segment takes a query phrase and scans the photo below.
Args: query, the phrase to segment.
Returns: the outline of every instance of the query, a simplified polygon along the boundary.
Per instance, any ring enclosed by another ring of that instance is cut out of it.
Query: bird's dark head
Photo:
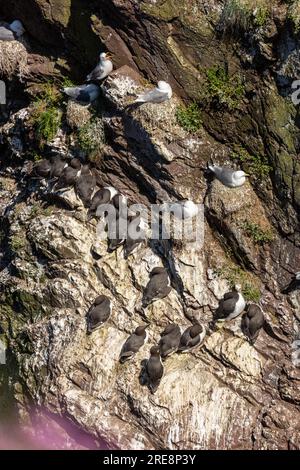
[[[248,318],[253,318],[255,315],[257,311],[258,307],[256,305],[252,304],[248,304],[246,310]]]
[[[196,325],[193,325],[190,331],[190,336],[193,338],[197,336],[203,332],[203,328],[202,325],[198,324],[194,324]]]
[[[166,269],[162,267],[156,267],[154,268],[153,268],[150,274],[150,278],[151,277],[155,275],[166,273]]]
[[[139,336],[143,336],[146,330],[149,326],[149,324],[145,324],[147,325],[137,327],[135,331],[135,334]]]
[[[178,331],[178,327],[179,328],[177,324],[174,323],[172,324],[167,325],[162,334],[162,336],[166,335],[171,334]]]
[[[106,299],[107,301],[107,297],[105,295],[101,295],[97,297],[94,302],[94,305],[99,305],[105,301]]]
[[[90,170],[89,165],[83,165],[81,170],[81,174],[84,175],[86,175],[90,173]]]
[[[158,346],[152,346],[150,350],[150,352],[151,356],[158,357],[160,356],[160,350]]]
[[[81,167],[81,163],[79,159],[75,158],[73,158],[70,163],[70,166],[75,169],[78,169],[78,171]]]

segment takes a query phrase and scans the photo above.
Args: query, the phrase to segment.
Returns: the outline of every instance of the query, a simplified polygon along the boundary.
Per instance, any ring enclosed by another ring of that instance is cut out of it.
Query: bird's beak
[[[250,177],[250,174],[245,173],[244,176],[249,177]]]
[[[110,53],[106,53],[106,59],[112,59],[113,57],[114,56]]]

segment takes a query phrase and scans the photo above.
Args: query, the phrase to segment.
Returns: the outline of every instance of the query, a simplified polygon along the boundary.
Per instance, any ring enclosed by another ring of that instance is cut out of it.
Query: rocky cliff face
[[[229,2],[168,1],[137,2],[133,0],[93,1],[44,0],[12,1],[0,7],[5,18],[20,17],[29,32],[20,48],[21,78],[2,72],[8,84],[9,103],[1,114],[1,205],[2,229],[0,326],[17,369],[12,383],[23,410],[31,400],[57,414],[65,415],[81,428],[113,448],[228,449],[294,449],[300,447],[299,398],[300,372],[292,358],[292,344],[299,336],[299,293],[283,296],[280,291],[300,265],[299,213],[300,193],[299,135],[297,109],[290,101],[291,82],[298,74],[299,40],[296,33],[297,21],[284,2],[259,3],[258,13],[248,13],[247,32],[226,11]],[[113,185],[132,202],[148,205],[187,197],[204,206],[204,244],[150,241],[126,261],[121,248],[108,254],[106,244],[97,238],[96,222],[87,222],[87,211],[72,189],[63,194],[53,193],[51,184],[42,185],[28,176],[34,160],[53,151],[88,159],[100,185]],[[139,383],[141,362],[149,356],[150,346],[157,342],[164,326],[173,321],[185,328],[195,316],[209,330],[203,347],[187,355],[174,355],[165,362],[165,375],[155,396]],[[247,300],[261,302],[267,323],[253,347],[241,333],[240,317],[220,327],[211,328],[212,313],[222,295],[239,280]],[[125,339],[143,320],[137,307],[154,266],[166,266],[172,279],[172,294],[147,309],[150,340],[131,363],[120,365],[117,358]],[[101,104],[96,108],[64,103],[57,90],[68,76],[81,82],[103,47],[113,53],[117,70],[103,83]],[[216,181],[207,181],[202,170],[208,160],[242,166],[252,174],[249,182],[240,188],[228,189]],[[176,94],[170,102],[157,106],[149,104],[137,109],[130,107],[133,95],[158,78],[170,81]],[[107,326],[87,337],[85,315],[95,296],[106,293],[113,301],[113,314]],[[53,135],[42,133],[37,113],[41,104],[61,118]],[[187,106],[194,99],[198,104],[196,115],[203,125],[195,127]]]

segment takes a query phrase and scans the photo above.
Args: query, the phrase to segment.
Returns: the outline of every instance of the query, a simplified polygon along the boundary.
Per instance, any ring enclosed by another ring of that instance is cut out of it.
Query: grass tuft
[[[106,141],[103,120],[99,118],[95,118],[79,129],[77,140],[79,147],[86,155],[91,162],[97,163],[101,160]]]
[[[253,240],[255,244],[262,245],[270,243],[273,241],[274,237],[273,233],[269,230],[265,230],[257,224],[252,222],[246,221],[242,224],[242,227],[246,234],[248,236]]]
[[[231,110],[238,107],[245,93],[245,91],[242,77],[238,74],[231,77],[225,67],[218,65],[206,70],[206,83],[204,87],[203,97],[204,101],[210,100],[209,101],[211,105],[216,105],[219,107],[224,107]]]
[[[187,131],[193,133],[197,132],[202,126],[202,122],[201,111],[198,105],[194,102],[187,106],[179,106],[176,111],[176,118],[179,125]]]
[[[223,34],[237,37],[250,31],[256,28],[263,27],[266,23],[271,14],[270,4],[265,0],[226,0],[222,12],[219,24]]]
[[[300,32],[300,2],[297,0],[293,0],[288,2],[289,4],[287,15],[288,19],[292,21],[296,35]]]
[[[222,278],[225,278],[229,282],[230,288],[234,288],[235,284],[240,284],[242,287],[242,292],[245,298],[245,300],[249,301],[258,302],[261,296],[260,289],[258,283],[249,273],[233,263],[229,262],[220,269],[216,269],[216,274]]]
[[[247,152],[244,148],[240,146],[236,146],[231,154],[231,158],[237,161],[242,164],[244,170],[257,178],[262,181],[266,180],[269,175],[272,168],[269,164],[267,158],[261,155],[252,155]]]
[[[61,125],[62,119],[62,112],[59,107],[61,96],[60,92],[54,84],[50,82],[44,84],[41,90],[40,97],[34,102],[31,117],[31,122],[34,127],[41,147],[47,142],[53,140],[57,133]]]

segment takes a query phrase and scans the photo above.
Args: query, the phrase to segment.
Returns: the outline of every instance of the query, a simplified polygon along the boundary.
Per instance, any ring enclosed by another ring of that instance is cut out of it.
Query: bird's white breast
[[[106,189],[110,191],[110,196],[111,200],[116,194],[117,196],[118,191],[113,187],[112,186],[108,186],[108,187],[103,188]]]
[[[236,303],[234,311],[232,315],[232,318],[239,315],[244,309],[246,305],[244,298],[241,293],[238,293],[239,297],[237,303]]]
[[[244,176],[240,176],[235,173],[233,175],[234,187],[238,187],[243,185],[245,183],[246,179],[246,177]]]

